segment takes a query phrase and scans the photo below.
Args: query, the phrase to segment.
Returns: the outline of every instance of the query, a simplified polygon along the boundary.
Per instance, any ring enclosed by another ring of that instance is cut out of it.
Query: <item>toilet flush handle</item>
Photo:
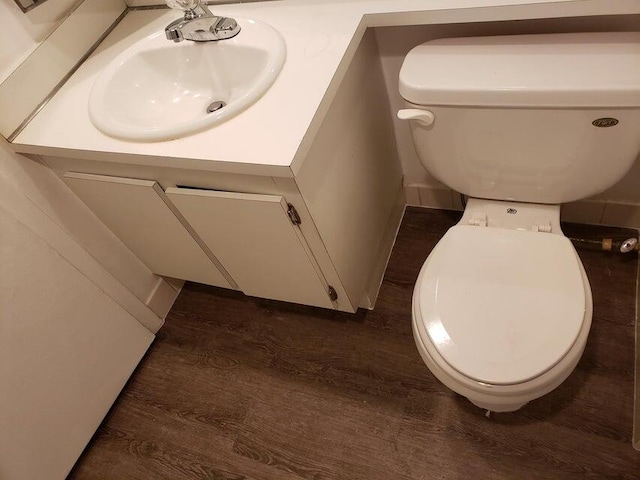
[[[419,124],[426,127],[431,125],[434,121],[434,115],[431,111],[427,110],[417,109],[403,109],[398,111],[397,115],[400,120],[414,120]]]

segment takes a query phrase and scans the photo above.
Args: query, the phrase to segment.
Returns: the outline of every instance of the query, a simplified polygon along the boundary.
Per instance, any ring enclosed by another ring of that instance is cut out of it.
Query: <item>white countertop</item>
[[[179,14],[171,10],[132,10],[91,56],[27,126],[13,142],[19,152],[119,162],[271,176],[293,176],[300,168],[310,142],[328,107],[365,29],[372,26],[411,25],[607,14],[613,13],[611,0],[284,0],[278,1],[212,6],[214,13],[228,16],[251,17],[268,22],[284,36],[287,46],[287,60],[277,80],[265,96],[247,110],[223,123],[203,132],[175,140],[150,143],[129,142],[108,137],[95,128],[89,119],[87,103],[92,86],[101,69],[134,42],[162,29]],[[640,0],[619,0],[614,13],[640,13]]]

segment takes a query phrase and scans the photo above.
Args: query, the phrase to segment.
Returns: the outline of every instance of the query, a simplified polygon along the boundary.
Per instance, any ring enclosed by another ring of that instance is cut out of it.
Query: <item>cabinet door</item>
[[[167,199],[161,187],[154,181],[142,180],[67,172],[64,176],[65,181],[93,212],[156,274],[228,288],[233,287],[216,264],[217,260],[206,247],[202,248],[191,234],[180,215]]]
[[[229,272],[244,293],[248,295],[330,308],[335,308],[328,295],[326,283],[298,227],[292,223],[287,213],[288,206],[283,197],[275,195],[259,195],[177,188],[170,188],[165,191],[168,197]]]

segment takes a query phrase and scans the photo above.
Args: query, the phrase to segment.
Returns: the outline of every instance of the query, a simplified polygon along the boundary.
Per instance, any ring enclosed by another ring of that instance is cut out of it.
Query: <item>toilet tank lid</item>
[[[587,33],[520,35],[437,39],[424,43],[412,49],[405,58],[400,73],[400,95],[409,102],[422,105],[533,107],[640,107],[640,32],[591,32]]]

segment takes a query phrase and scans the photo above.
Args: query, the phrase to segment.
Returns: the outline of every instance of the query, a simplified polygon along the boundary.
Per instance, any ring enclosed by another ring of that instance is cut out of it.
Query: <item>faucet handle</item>
[[[216,36],[220,40],[231,38],[237,35],[240,31],[240,27],[235,19],[228,17],[221,17],[216,24],[214,28]]]

